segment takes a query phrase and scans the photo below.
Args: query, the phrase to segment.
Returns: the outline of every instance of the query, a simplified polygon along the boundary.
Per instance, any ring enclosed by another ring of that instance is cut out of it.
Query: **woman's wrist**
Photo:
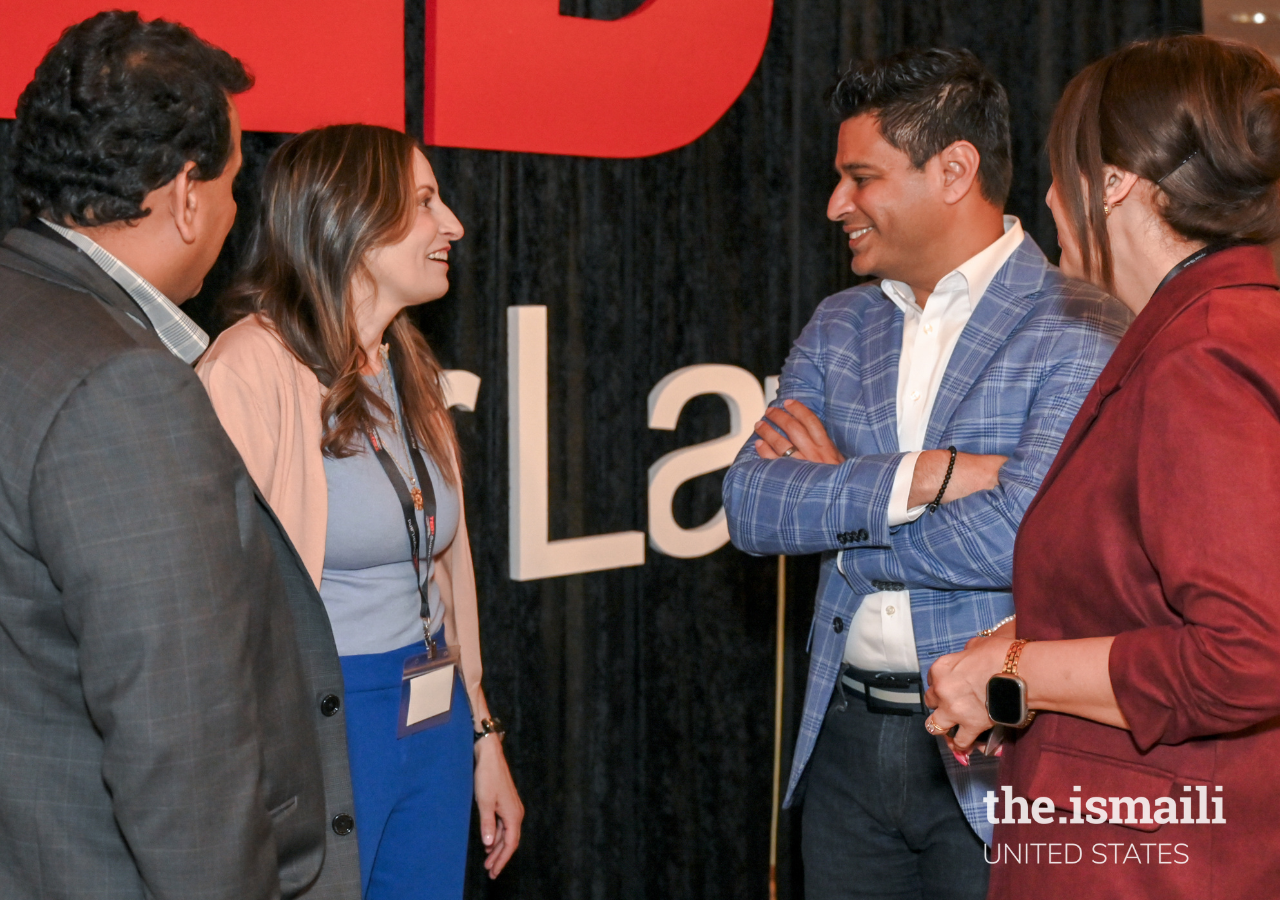
[[[1016,641],[1015,636],[1011,633],[1012,625],[1006,625],[988,637],[985,636],[983,645],[986,649],[986,654],[983,659],[984,663],[983,669],[988,670],[988,678],[1003,672],[1008,654]]]
[[[1128,723],[1118,704],[1110,679],[1108,662],[1113,636],[1039,642],[1028,645],[1022,654],[1019,671],[1026,685],[1028,707],[1033,709],[1064,713],[1122,728],[1129,728]]]
[[[501,738],[496,734],[489,734],[476,740],[473,745],[474,756],[477,763],[488,760],[505,760],[505,755],[503,751]]]

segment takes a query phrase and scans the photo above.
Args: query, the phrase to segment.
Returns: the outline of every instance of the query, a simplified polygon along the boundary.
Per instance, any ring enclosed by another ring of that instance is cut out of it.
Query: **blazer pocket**
[[[298,797],[295,795],[269,811],[269,815],[272,820],[273,824],[279,823],[281,819],[285,818],[295,810],[298,806]]]
[[[1029,791],[1031,798],[1049,797],[1057,809],[1087,818],[1091,812],[1085,806],[1091,798],[1103,798],[1109,823],[1143,832],[1155,832],[1162,826],[1154,821],[1158,798],[1172,798],[1176,775],[1167,771],[1126,762],[1078,750],[1047,746],[1042,749]],[[1118,812],[1122,818],[1111,818]]]

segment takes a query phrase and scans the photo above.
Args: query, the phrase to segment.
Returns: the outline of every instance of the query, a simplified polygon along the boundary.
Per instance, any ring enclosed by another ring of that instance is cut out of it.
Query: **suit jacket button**
[[[833,627],[834,631],[838,634],[842,632],[844,628],[844,623],[842,619],[838,616],[833,619]]]
[[[864,541],[868,540],[869,536],[869,532],[865,529],[860,529],[858,532],[857,539],[860,541]]]
[[[320,710],[324,716],[329,717],[335,716],[341,706],[341,701],[336,695],[330,694],[322,698],[320,705]]]
[[[333,818],[332,823],[333,831],[340,836],[344,836],[348,835],[353,831],[355,823],[353,818],[347,814],[339,814]]]

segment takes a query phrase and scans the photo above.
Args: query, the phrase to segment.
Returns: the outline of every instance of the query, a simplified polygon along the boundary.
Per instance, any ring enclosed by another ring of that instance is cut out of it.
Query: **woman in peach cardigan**
[[[483,692],[474,578],[463,507],[456,435],[442,394],[441,369],[406,310],[447,293],[449,243],[462,237],[463,227],[442,200],[431,168],[419,145],[401,132],[348,124],[307,132],[287,141],[272,158],[263,179],[263,209],[253,255],[233,301],[248,314],[221,335],[197,367],[218,415],[306,564],[329,614],[346,681],[346,709],[363,890],[366,900],[461,897],[473,787],[490,876],[496,876],[517,846],[523,811],[501,748],[501,727],[490,717]]]

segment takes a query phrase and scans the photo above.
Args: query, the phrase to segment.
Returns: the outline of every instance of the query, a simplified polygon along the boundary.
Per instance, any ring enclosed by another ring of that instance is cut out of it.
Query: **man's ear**
[[[944,203],[955,204],[963,199],[976,185],[981,158],[979,151],[971,142],[961,140],[953,143],[940,152],[937,157],[941,167],[941,171]]]
[[[170,211],[180,237],[184,243],[191,244],[196,240],[196,223],[199,195],[198,187],[200,183],[191,176],[196,166],[195,161],[188,161],[171,183],[169,202]]]

